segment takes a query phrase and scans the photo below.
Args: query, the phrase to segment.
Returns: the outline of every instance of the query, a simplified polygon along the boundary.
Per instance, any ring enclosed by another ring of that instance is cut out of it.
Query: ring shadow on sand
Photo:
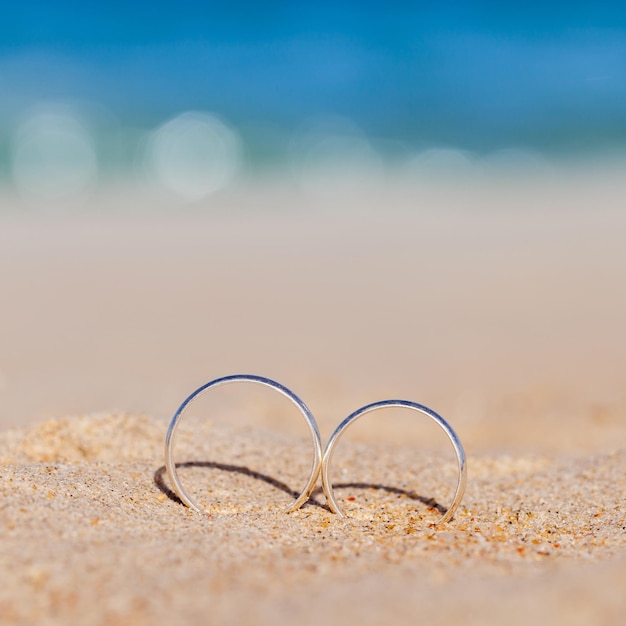
[[[296,499],[300,493],[292,489],[285,483],[273,477],[243,466],[207,461],[189,461],[175,464],[177,468],[196,467],[212,469],[229,472],[238,473],[266,483],[279,490]],[[435,509],[443,515],[448,510],[433,498],[423,496],[402,488],[380,484],[354,482],[352,483],[340,483],[333,485],[333,490],[350,489],[368,490],[370,489],[383,491],[413,500]],[[164,477],[166,473],[166,466],[161,466],[154,472],[154,481],[158,489],[171,500],[179,504],[183,504],[176,494],[166,485]],[[323,491],[321,487],[316,487],[312,492],[309,499],[304,506],[314,506],[329,511],[328,504],[323,504],[316,500],[317,496],[322,495]]]
[[[266,483],[296,499],[300,494],[281,481],[273,477],[251,469],[245,466],[221,463],[209,461],[189,461],[175,464],[177,469],[183,468],[196,467],[212,469],[241,474]],[[178,503],[183,504],[176,494],[166,485],[164,478],[166,471],[165,466],[162,466],[154,472],[154,481],[160,491],[173,501]],[[304,504],[315,506],[329,510],[327,506],[318,502],[312,497]]]
[[[373,483],[354,482],[350,483],[338,483],[333,485],[333,491],[344,489],[373,490],[383,491],[416,501],[436,510],[443,515],[447,512],[447,509],[436,501],[436,499],[416,494],[414,491],[392,486]],[[322,487],[316,487],[311,494],[312,497],[322,493]]]

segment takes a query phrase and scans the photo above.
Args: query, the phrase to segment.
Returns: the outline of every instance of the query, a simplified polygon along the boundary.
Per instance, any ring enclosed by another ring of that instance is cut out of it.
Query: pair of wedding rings
[[[310,474],[306,484],[294,502],[288,507],[287,512],[292,512],[298,509],[307,501],[321,474],[323,491],[332,512],[345,517],[334,496],[330,472],[333,455],[338,442],[348,426],[367,413],[389,407],[401,407],[413,410],[425,415],[435,421],[444,431],[453,445],[456,454],[458,466],[458,479],[453,501],[437,524],[441,524],[450,520],[461,501],[464,493],[467,478],[465,455],[461,442],[452,427],[439,415],[425,406],[405,400],[385,400],[366,405],[355,411],[342,421],[332,434],[324,451],[316,421],[312,413],[302,400],[293,392],[279,383],[267,378],[253,375],[239,374],[215,379],[200,387],[188,396],[176,412],[167,431],[165,441],[165,465],[170,483],[176,494],[185,505],[198,512],[202,512],[200,506],[186,491],[181,484],[173,457],[174,436],[178,425],[185,411],[196,398],[211,389],[228,383],[243,382],[255,383],[274,389],[286,397],[295,405],[306,420],[312,438],[314,458]]]

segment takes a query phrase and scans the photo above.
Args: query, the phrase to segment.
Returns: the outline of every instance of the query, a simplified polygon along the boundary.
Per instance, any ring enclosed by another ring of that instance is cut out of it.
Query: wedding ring
[[[426,415],[435,421],[445,432],[453,445],[457,458],[459,475],[455,494],[452,502],[444,515],[436,524],[440,524],[450,520],[460,503],[465,490],[467,475],[465,454],[461,443],[457,435],[450,425],[440,416],[429,408],[413,402],[401,400],[384,400],[367,405],[355,411],[342,421],[330,437],[323,456],[321,473],[323,489],[330,509],[341,517],[345,517],[334,496],[330,472],[331,463],[336,446],[348,426],[366,414],[378,410],[391,407],[398,407],[410,409]]]
[[[180,482],[173,456],[174,436],[178,425],[184,413],[191,403],[202,394],[213,388],[229,383],[246,382],[253,383],[272,388],[288,398],[298,409],[305,419],[310,431],[313,444],[314,458],[309,477],[299,496],[295,500],[285,511],[292,512],[300,508],[307,500],[317,481],[321,467],[322,449],[321,440],[317,424],[312,413],[300,398],[294,393],[279,383],[267,378],[253,375],[239,374],[215,379],[203,385],[188,396],[176,412],[167,431],[165,441],[165,464],[169,480],[175,493],[185,505],[197,512],[201,512],[201,508],[193,497],[189,495]]]

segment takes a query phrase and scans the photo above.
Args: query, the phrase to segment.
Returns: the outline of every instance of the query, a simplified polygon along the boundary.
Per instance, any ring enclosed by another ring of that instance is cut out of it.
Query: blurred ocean
[[[626,4],[617,2],[525,3],[513,6],[496,2],[389,3],[323,2],[308,6],[285,2],[251,3],[138,2],[89,5],[68,0],[52,3],[28,0],[4,5],[0,19],[0,199],[5,208],[84,198],[105,189],[145,189],[168,195],[178,203],[192,205],[243,182],[266,177],[296,185],[310,195],[339,194],[395,176],[417,181],[450,180],[478,181],[526,174],[548,176],[561,169],[626,169]]]

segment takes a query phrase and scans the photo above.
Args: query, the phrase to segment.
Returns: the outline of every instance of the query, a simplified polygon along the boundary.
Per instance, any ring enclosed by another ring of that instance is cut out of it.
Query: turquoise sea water
[[[136,2],[129,6],[86,5],[69,0],[52,4],[30,0],[5,6],[0,24],[0,191],[33,200],[71,197],[112,185],[158,187],[191,204],[252,177],[275,176],[287,181],[323,180],[331,186],[375,180],[381,175],[462,178],[525,171],[550,173],[553,166],[621,162],[626,146],[626,10],[619,2],[571,2],[565,6],[533,2],[513,7],[493,2],[441,2],[428,6],[399,3],[322,2],[306,7],[289,3],[192,3]]]

